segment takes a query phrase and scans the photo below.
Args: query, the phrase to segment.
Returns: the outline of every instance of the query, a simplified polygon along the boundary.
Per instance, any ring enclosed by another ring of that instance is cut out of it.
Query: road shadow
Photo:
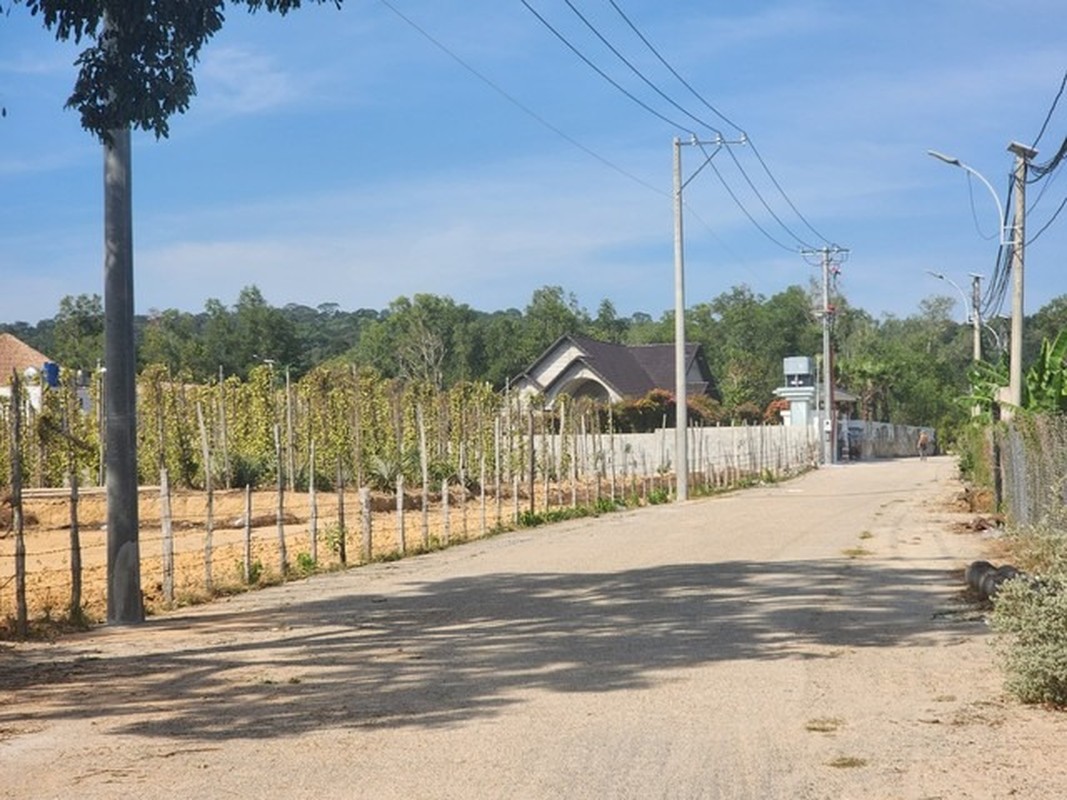
[[[941,645],[948,625],[954,634],[982,631],[982,626],[947,622],[937,610],[950,602],[953,564],[946,558],[944,568],[900,568],[843,558],[824,561],[684,563],[616,572],[573,574],[499,574],[408,583],[390,596],[363,591],[235,614],[224,610],[163,618],[144,626],[144,655],[86,655],[76,645],[56,644],[50,663],[0,664],[0,688],[12,698],[0,712],[0,730],[28,720],[24,706],[33,708],[32,719],[105,718],[126,734],[195,741],[274,738],[335,727],[414,726],[430,729],[496,714],[532,690],[572,693],[642,689],[671,678],[671,672],[715,662],[829,658],[846,648]]]

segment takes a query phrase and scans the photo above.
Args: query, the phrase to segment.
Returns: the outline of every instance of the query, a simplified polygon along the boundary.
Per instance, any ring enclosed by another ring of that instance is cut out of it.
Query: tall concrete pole
[[[684,274],[683,216],[682,193],[681,140],[676,136],[673,141],[674,228],[675,331],[675,380],[676,426],[675,443],[676,497],[678,501],[688,500],[687,404]]]
[[[124,624],[144,622],[144,612],[140,582],[138,490],[136,437],[135,357],[133,320],[132,193],[130,130],[126,129],[111,131],[111,141],[104,144],[105,224],[104,306],[107,524],[107,623]]]
[[[824,463],[829,464],[836,463],[836,415],[834,407],[833,388],[834,384],[830,333],[831,311],[829,286],[830,282],[831,254],[830,248],[823,248],[822,253],[823,314],[822,322],[823,348],[824,430]]]
[[[980,301],[981,293],[980,288],[981,276],[977,274],[972,274],[972,296],[971,301],[972,309],[973,341],[973,361],[977,363],[981,360],[982,356],[981,337],[981,306]]]
[[[1015,201],[1012,258],[1013,293],[1009,375],[1009,404],[1018,409],[1022,404],[1022,364],[1024,305],[1024,272],[1025,216],[1026,212],[1025,199],[1026,176],[1028,163],[1037,153],[1035,149],[1013,141],[1007,149],[1015,155],[1014,180],[1014,197]]]

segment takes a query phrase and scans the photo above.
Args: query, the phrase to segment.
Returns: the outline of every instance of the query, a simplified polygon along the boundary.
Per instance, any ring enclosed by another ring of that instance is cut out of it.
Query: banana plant
[[[971,392],[959,400],[968,409],[978,408],[982,412],[979,421],[988,422],[994,418],[994,412],[1002,402],[1000,398],[1002,389],[1010,384],[1007,364],[1002,361],[995,364],[983,361],[973,363],[968,373]]]
[[[1067,336],[1067,331],[1061,331],[1051,343],[1047,338],[1043,341],[1038,358],[1028,371],[1025,378],[1023,405],[1027,410],[1042,413],[1067,413]]]

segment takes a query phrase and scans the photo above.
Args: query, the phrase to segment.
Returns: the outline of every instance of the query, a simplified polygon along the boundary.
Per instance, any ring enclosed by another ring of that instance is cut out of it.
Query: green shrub
[[[263,576],[264,570],[263,563],[257,559],[249,563],[248,578],[248,585],[254,585],[258,583]],[[237,560],[235,567],[238,573],[243,579],[244,569],[243,562]]]
[[[1045,580],[1038,584],[1026,579],[1014,579],[1003,584],[995,597],[992,623],[994,630],[1001,634],[997,646],[1005,669],[1007,689],[1026,703],[1048,703],[1062,706],[1067,705],[1067,581],[1062,577]]]
[[[338,524],[333,524],[326,527],[322,533],[323,541],[328,549],[336,556],[339,556],[341,552],[342,542],[346,536],[346,532],[344,528]]]
[[[670,501],[671,497],[669,490],[662,488],[655,488],[648,493],[647,501],[651,505],[665,504]]]
[[[296,572],[301,575],[308,575],[316,572],[316,563],[309,553],[305,552],[298,552],[296,559]]]
[[[239,487],[250,486],[254,489],[259,488],[265,481],[269,473],[269,467],[264,461],[247,457],[242,455],[237,455],[232,458],[231,466],[232,472],[231,485]]]

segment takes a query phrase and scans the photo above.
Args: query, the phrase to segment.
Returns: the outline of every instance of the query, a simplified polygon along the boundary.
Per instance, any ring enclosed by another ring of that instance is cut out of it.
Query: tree
[[[170,115],[186,110],[195,91],[192,69],[205,42],[222,27],[225,0],[19,0],[60,40],[90,41],[76,61],[79,71],[66,106],[78,110],[82,125],[103,143],[105,163],[105,336],[108,492],[108,622],[138,623],[145,619],[140,584],[138,531],[133,292],[132,215],[130,167],[130,129],[137,128],[166,137]],[[302,5],[301,0],[233,0],[253,12],[261,8],[283,14]]]
[[[482,319],[480,326],[480,335],[485,366],[482,377],[499,390],[505,389],[510,381],[522,372],[529,364],[514,343],[520,341],[523,328],[523,317],[521,311],[513,308],[505,311],[495,312]]]
[[[1043,344],[1046,340],[1053,341],[1061,331],[1067,330],[1067,295],[1061,295],[1054,298],[1041,308],[1031,317],[1027,319],[1024,335],[1024,363],[1032,363],[1038,358]]]
[[[621,343],[625,341],[628,325],[627,320],[618,317],[614,304],[610,300],[605,298],[600,303],[597,316],[593,321],[591,327],[592,335],[599,340],[614,343]]]
[[[61,300],[59,310],[55,318],[53,358],[65,368],[92,370],[103,360],[104,313],[100,295],[66,296]]]
[[[582,333],[588,326],[588,315],[579,305],[573,293],[567,295],[561,286],[546,286],[534,291],[530,302],[525,311],[523,348],[524,364],[528,364],[545,350],[562,335],[570,333]]]
[[[687,313],[687,327],[690,339],[703,345],[712,373],[716,376],[726,412],[733,415],[736,409],[742,409],[742,416],[750,416],[752,408],[764,409],[773,398],[773,391],[783,380],[782,359],[789,356],[814,354],[820,346],[819,332],[811,313],[811,300],[800,286],[790,287],[768,299],[755,293],[747,286],[738,286],[706,303],[699,304]]]
[[[173,376],[188,370],[196,380],[203,380],[208,377],[201,368],[204,361],[203,340],[195,317],[189,313],[169,309],[162,312],[150,312],[143,331],[139,353],[140,367],[152,364],[165,365]]]

